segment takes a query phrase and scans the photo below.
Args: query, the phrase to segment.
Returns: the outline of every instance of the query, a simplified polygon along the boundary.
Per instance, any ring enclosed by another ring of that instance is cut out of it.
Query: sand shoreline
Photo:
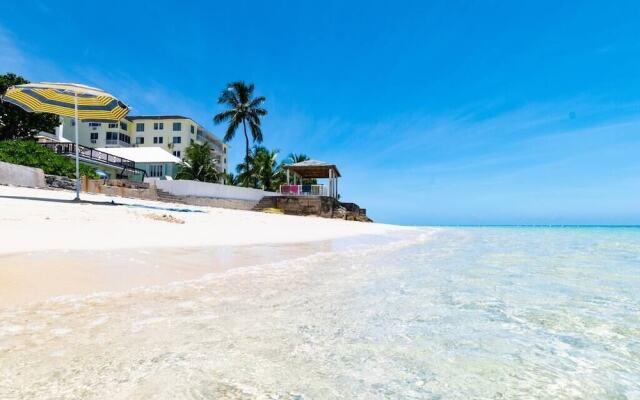
[[[318,218],[276,215],[255,212],[192,206],[90,194],[82,194],[84,200],[106,203],[104,205],[71,203],[73,192],[0,186],[0,229],[3,233],[0,243],[0,254],[53,250],[84,250],[127,249],[161,247],[185,248],[261,244],[285,244],[328,240],[361,235],[378,235],[408,229],[397,226]],[[194,210],[199,212],[181,212],[165,210],[171,207]],[[107,203],[112,200],[124,205],[114,206]]]
[[[194,279],[229,269],[292,259],[352,246],[380,243],[411,233],[416,230],[394,226],[317,218],[276,215],[253,212],[190,206],[105,196],[84,194],[83,199],[104,204],[77,204],[65,201],[74,197],[70,192],[0,186],[0,229],[3,233],[0,243],[0,308],[16,306],[43,301],[57,296],[86,295],[102,292],[121,291]],[[199,212],[182,212],[157,209],[159,207],[197,210]],[[112,200],[129,205],[114,206],[107,203]]]
[[[341,240],[329,240],[303,243],[223,246],[184,248],[161,248],[100,250],[58,250],[8,254],[0,255],[0,309],[25,306],[53,299],[121,292],[196,280],[215,274],[222,274],[231,270],[291,261],[314,255],[325,254],[359,248],[365,248],[402,240],[406,235],[381,235],[377,236],[363,235]]]

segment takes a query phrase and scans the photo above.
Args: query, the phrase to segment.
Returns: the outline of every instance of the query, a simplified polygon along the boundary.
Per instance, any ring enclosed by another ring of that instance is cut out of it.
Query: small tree
[[[215,167],[216,162],[211,155],[211,149],[208,143],[198,144],[200,143],[192,143],[186,150],[185,164],[181,165],[176,176],[176,179],[181,179],[208,182],[218,182],[220,178],[220,173]]]
[[[41,131],[52,132],[59,124],[59,117],[53,114],[39,113],[30,113],[23,110],[19,107],[7,102],[0,102],[0,140],[24,138],[30,138]],[[0,75],[0,95],[4,94],[10,86],[29,83],[26,79],[13,73],[9,73],[4,75]]]

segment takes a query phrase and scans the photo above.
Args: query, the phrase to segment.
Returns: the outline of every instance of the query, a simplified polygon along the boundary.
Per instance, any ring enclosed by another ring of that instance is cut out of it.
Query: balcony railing
[[[128,143],[120,140],[106,139],[105,142],[106,147],[131,147],[131,143]]]
[[[329,191],[327,186],[323,185],[304,185],[282,184],[279,191],[282,194],[292,195],[307,196],[329,196]]]
[[[79,145],[78,147],[79,155],[82,158],[118,167],[132,170],[141,171],[135,168],[135,162],[124,158],[115,156],[92,148]],[[59,154],[66,155],[75,155],[75,143],[40,143],[44,146]]]

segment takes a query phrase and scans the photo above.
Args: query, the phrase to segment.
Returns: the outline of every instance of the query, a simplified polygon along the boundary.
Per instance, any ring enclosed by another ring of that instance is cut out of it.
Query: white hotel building
[[[213,158],[217,161],[216,168],[221,172],[227,173],[228,169],[227,152],[228,146],[205,128],[190,118],[177,115],[146,115],[144,116],[128,116],[116,123],[82,122],[79,128],[79,144],[86,147],[97,148],[132,147],[158,147],[181,159],[185,158],[186,148],[192,143],[208,143],[211,148]],[[70,118],[63,118],[61,126],[57,130],[55,135],[74,142],[75,134],[75,121]]]

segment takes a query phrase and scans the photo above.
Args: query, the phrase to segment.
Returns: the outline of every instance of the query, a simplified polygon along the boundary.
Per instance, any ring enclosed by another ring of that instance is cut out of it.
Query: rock
[[[45,180],[48,187],[55,188],[70,190],[75,190],[76,184],[75,180],[67,177],[62,176],[50,175],[45,175]]]

